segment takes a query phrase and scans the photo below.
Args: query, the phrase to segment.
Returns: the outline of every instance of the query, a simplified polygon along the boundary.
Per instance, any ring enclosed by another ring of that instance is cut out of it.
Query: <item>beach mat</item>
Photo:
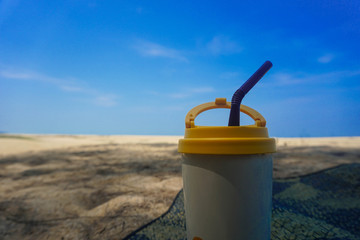
[[[360,239],[360,164],[348,164],[300,177],[274,180],[273,183],[273,206],[272,213],[271,240],[283,239],[294,239],[298,240],[303,239],[344,239],[349,240],[356,239]],[[131,240],[157,240],[168,239],[175,240],[186,239],[186,232],[183,191],[181,190],[176,197],[173,203],[167,212],[160,217],[156,219],[130,234],[126,239]]]

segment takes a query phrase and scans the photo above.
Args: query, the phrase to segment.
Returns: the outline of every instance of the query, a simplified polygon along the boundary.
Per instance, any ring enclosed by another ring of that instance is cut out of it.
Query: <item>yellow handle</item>
[[[215,102],[210,102],[199,105],[190,110],[186,116],[185,120],[186,128],[190,128],[195,127],[194,122],[196,117],[201,113],[207,110],[221,108],[226,108],[230,109],[231,107],[231,102],[227,102],[225,98],[217,98],[216,97]],[[240,105],[240,111],[246,114],[252,118],[255,122],[256,127],[265,127],[266,125],[266,121],[264,117],[259,113],[255,110],[251,108],[244,105]]]

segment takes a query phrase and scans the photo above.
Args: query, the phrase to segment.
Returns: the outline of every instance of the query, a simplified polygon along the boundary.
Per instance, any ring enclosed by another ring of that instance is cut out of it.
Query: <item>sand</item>
[[[167,210],[176,194],[182,187],[180,156],[177,152],[177,142],[180,136],[99,136],[77,135],[7,135],[1,134],[0,139],[0,239],[121,239],[134,230],[159,216]],[[293,177],[314,172],[346,163],[360,162],[360,137],[344,137],[340,138],[277,138],[278,151],[274,156],[274,177],[279,178]]]

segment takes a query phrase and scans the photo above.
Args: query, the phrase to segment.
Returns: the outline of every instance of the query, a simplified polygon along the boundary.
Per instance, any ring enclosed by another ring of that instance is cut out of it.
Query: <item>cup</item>
[[[231,108],[231,103],[224,98],[218,98],[213,102],[202,104],[190,110],[185,119],[186,125],[184,138],[179,140],[178,150],[182,155],[182,171],[184,191],[187,239],[192,240],[230,240],[234,239],[257,240],[270,239],[271,214],[272,206],[272,153],[276,151],[275,140],[269,137],[264,117],[253,109],[241,104],[240,111],[248,115],[255,121],[255,125],[239,126],[196,126],[194,121],[197,115],[204,111],[216,108]]]

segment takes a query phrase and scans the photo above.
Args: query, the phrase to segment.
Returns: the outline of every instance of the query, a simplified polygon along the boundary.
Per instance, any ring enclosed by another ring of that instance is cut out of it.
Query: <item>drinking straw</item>
[[[253,87],[267,72],[272,66],[272,64],[270,61],[266,61],[245,83],[234,93],[232,99],[231,103],[231,107],[228,126],[240,126],[240,107],[242,100],[244,97]]]

